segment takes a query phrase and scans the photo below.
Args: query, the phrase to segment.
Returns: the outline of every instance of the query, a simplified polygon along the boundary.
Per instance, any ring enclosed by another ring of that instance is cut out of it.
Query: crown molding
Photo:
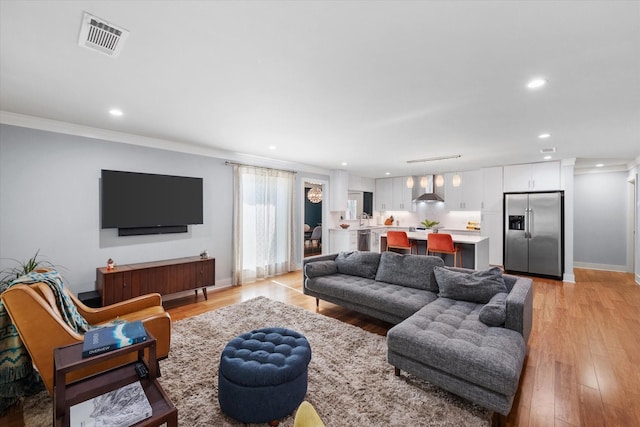
[[[307,165],[223,150],[176,141],[148,137],[82,125],[0,110],[0,124],[3,124],[89,138],[109,141],[152,148],[223,159],[247,163],[252,165],[296,170],[324,175],[329,175],[329,170]]]

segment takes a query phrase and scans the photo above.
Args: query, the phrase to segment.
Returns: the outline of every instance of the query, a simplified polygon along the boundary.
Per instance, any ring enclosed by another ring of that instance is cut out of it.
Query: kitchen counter
[[[384,228],[391,228],[388,226],[380,225],[382,226],[351,226],[345,229],[342,229],[344,228],[338,226],[333,228],[330,228],[330,230],[339,231],[351,231],[366,230],[370,230]]]
[[[443,233],[456,234],[461,234],[480,235],[482,230],[478,229],[455,228],[453,228],[441,227],[443,228],[439,228],[439,232]]]
[[[462,254],[463,266],[466,268],[472,268],[478,270],[489,269],[489,238],[485,236],[480,236],[465,234],[452,234],[453,244],[459,244],[462,248]],[[416,243],[418,254],[425,255],[429,232],[423,231],[418,231],[414,232],[407,232],[408,239]],[[386,233],[380,235],[380,252],[386,251],[387,247]],[[453,265],[453,255],[443,255],[446,265]]]

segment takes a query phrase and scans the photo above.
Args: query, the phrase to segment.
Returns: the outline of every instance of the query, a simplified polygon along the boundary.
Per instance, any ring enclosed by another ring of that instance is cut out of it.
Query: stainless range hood
[[[414,202],[418,202],[425,201],[427,202],[444,201],[443,194],[439,194],[435,185],[435,179],[434,175],[428,175],[424,176],[414,176],[413,179],[414,185],[412,191],[412,198]],[[426,178],[426,187],[422,186],[423,178]]]

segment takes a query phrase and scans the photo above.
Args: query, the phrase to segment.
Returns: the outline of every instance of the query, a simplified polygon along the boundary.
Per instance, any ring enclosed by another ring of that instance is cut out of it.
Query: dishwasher
[[[369,229],[362,229],[357,231],[357,250],[360,251],[370,251],[371,230]]]

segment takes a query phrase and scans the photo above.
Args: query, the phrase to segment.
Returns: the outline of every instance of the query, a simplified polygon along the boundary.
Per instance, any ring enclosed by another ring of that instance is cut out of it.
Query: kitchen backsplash
[[[369,219],[364,221],[367,226],[384,225],[386,219],[393,215],[395,225],[402,227],[420,227],[420,223],[426,219],[440,221],[439,227],[453,228],[458,229],[465,229],[469,221],[480,223],[481,219],[481,212],[449,212],[444,209],[444,204],[440,203],[421,203],[418,207],[416,212],[400,211],[387,211],[382,213],[378,211],[374,211],[374,215]],[[339,212],[331,212],[331,223],[336,227],[343,222],[354,226],[359,225],[360,220],[344,220]]]

